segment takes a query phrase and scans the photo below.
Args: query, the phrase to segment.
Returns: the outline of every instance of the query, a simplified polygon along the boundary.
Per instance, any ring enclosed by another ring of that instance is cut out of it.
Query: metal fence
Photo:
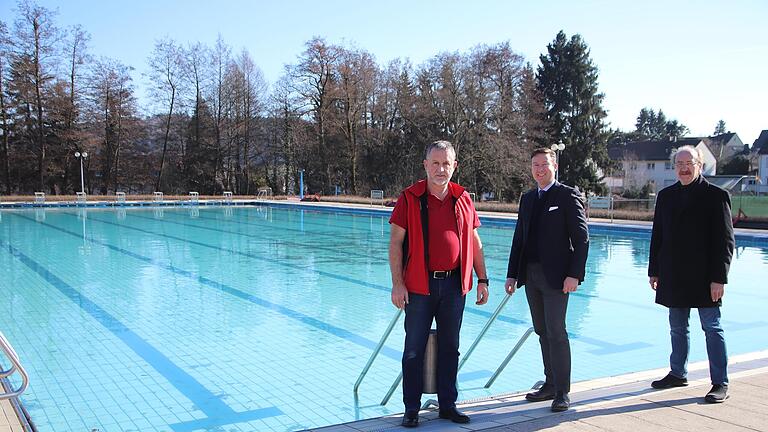
[[[611,220],[615,218],[626,219],[642,219],[651,220],[655,207],[655,196],[648,199],[627,199],[616,196],[590,196],[586,200],[587,217],[592,218],[606,218]],[[768,194],[754,191],[736,191],[731,193],[731,204],[734,223],[738,226],[751,227],[760,227],[768,225]]]
[[[655,205],[655,197],[647,199],[628,199],[616,196],[589,196],[586,201],[587,218],[598,217],[606,218],[612,221],[614,218],[635,219],[648,219],[652,216]]]

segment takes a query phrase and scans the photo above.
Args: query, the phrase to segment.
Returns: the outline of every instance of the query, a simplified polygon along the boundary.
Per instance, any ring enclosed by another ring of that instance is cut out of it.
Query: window
[[[647,163],[647,169],[650,170],[654,170],[655,168],[655,162],[649,162],[651,163]]]
[[[635,170],[637,168],[637,164],[634,162],[630,162],[629,167],[630,170]]]
[[[666,162],[665,163],[665,170],[671,170],[673,166],[672,163],[673,162],[668,161]]]

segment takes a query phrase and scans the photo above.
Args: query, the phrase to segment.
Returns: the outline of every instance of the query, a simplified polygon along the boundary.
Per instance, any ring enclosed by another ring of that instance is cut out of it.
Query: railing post
[[[458,366],[459,371],[466,362],[481,340],[487,332],[491,325],[497,318],[508,301],[512,297],[508,293],[496,309],[464,356]],[[380,404],[383,406],[387,404],[399,384],[402,380],[402,369],[401,371],[394,383],[393,383]]]
[[[496,309],[493,314],[489,319],[473,343],[462,358],[458,366],[459,371],[469,358],[472,353],[481,340],[484,336],[492,324],[496,319],[508,301],[511,297],[511,294],[506,294],[504,298]]]
[[[386,405],[393,394],[395,390],[402,380],[403,377],[402,368],[397,378],[388,391],[383,399],[380,404],[381,406],[385,406]]]
[[[393,329],[403,311],[402,309],[398,309],[398,310],[394,317],[393,317],[379,342],[359,376],[354,386],[353,391],[356,396],[358,391],[358,390],[363,380],[373,363],[376,358],[380,352]]]
[[[526,331],[509,354],[507,356],[488,381],[484,386],[484,388],[489,388],[497,378],[517,352],[519,351],[523,344],[534,330],[534,328],[530,326]]]

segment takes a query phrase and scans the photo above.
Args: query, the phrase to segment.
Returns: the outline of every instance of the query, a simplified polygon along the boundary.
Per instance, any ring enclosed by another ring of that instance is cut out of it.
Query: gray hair
[[[681,152],[688,152],[697,163],[703,164],[703,155],[700,149],[696,148],[695,146],[689,145],[685,145],[676,149],[676,151],[672,153],[671,158],[673,163],[676,162],[676,156]]]
[[[454,147],[450,141],[444,140],[437,140],[427,145],[425,152],[425,160],[428,159],[429,155],[431,151],[437,149],[441,150],[450,151],[453,155],[454,159],[456,159],[456,152]]]

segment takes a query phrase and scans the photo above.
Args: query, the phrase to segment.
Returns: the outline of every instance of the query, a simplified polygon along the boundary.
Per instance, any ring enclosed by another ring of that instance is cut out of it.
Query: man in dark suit
[[[648,273],[650,286],[656,291],[656,303],[668,307],[672,350],[670,358],[670,373],[662,379],[652,382],[652,387],[660,389],[687,385],[687,364],[689,349],[689,317],[691,308],[697,308],[702,328],[705,333],[712,388],[705,397],[706,402],[719,403],[728,399],[727,355],[723,329],[720,323],[722,299],[735,243],[732,224],[730,198],[726,191],[708,182],[702,175],[702,155],[694,146],[682,146],[674,154],[674,168],[679,181],[659,192],[656,204],[651,240]]]
[[[584,278],[589,242],[588,229],[582,201],[578,191],[555,180],[557,165],[554,152],[549,149],[536,149],[531,156],[531,171],[537,187],[522,196],[510,254],[505,289],[511,295],[517,287],[525,286],[535,332],[539,336],[545,375],[545,382],[540,389],[526,395],[526,400],[535,401],[553,400],[552,411],[565,411],[571,406],[569,397],[571,365],[570,346],[565,322],[569,293],[575,292],[579,284]]]

